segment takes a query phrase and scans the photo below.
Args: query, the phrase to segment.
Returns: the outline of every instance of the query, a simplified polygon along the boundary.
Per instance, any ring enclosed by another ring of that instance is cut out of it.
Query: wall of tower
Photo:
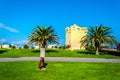
[[[82,28],[76,25],[72,25],[74,26],[71,26],[67,28],[66,29],[66,45],[70,45],[70,48],[68,48],[72,50],[79,49],[85,49],[85,47],[81,47],[80,48],[81,44],[80,42],[82,37],[86,35],[87,35],[87,28]]]
[[[71,28],[66,28],[66,45],[71,45]]]

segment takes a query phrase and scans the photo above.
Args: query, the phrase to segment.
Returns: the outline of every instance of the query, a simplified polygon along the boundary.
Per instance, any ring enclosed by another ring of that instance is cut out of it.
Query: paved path
[[[98,58],[75,58],[61,57],[46,57],[45,60],[48,61],[55,61],[68,62],[109,62],[120,63],[120,59],[112,59]],[[0,58],[0,62],[6,62],[19,61],[39,61],[39,57],[21,57],[19,58]]]

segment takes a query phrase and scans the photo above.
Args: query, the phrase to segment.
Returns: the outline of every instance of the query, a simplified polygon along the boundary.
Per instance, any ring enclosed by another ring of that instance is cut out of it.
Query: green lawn
[[[38,62],[30,61],[32,62],[23,61],[25,62],[0,62],[0,80],[119,80],[120,78],[120,63],[87,63],[71,62],[46,62],[48,63],[47,68],[47,70],[45,71],[38,71],[37,68]]]
[[[49,57],[74,57],[89,58],[120,58],[120,56],[110,55],[111,54],[100,53],[100,55],[98,56],[95,55],[95,53],[92,53],[88,51],[83,50],[85,51],[76,50],[74,51],[67,50],[53,49],[49,50],[51,49],[48,50],[47,48],[46,52],[46,56]],[[0,50],[0,55],[1,59],[3,57],[33,57],[31,56],[35,57],[39,57],[39,50],[25,49],[2,49],[4,50]]]

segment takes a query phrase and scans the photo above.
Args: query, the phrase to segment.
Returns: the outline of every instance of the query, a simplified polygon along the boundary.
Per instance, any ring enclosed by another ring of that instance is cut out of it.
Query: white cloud
[[[17,32],[15,33],[19,32],[19,31],[13,28],[9,27],[5,27],[5,29],[9,30],[11,32]]]
[[[21,41],[12,42],[12,44],[16,44],[21,45],[28,43],[28,41],[26,40],[19,40]]]
[[[5,39],[0,39],[0,42],[5,42],[7,40]]]
[[[3,28],[4,25],[1,23],[0,24],[0,28]]]
[[[0,23],[0,28],[3,28],[11,32],[17,32],[15,33],[20,32],[18,30],[11,27],[8,27],[6,26],[2,23]]]

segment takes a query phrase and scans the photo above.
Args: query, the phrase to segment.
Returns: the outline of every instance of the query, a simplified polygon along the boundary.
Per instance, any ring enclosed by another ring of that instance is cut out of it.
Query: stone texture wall
[[[83,27],[84,28],[77,26],[75,23],[74,25],[66,28],[66,47],[68,45],[71,47],[69,49],[73,50],[80,49],[85,50],[84,49],[86,48],[84,47],[82,47],[80,48],[81,44],[80,42],[82,37],[86,35],[87,35],[87,28]]]

